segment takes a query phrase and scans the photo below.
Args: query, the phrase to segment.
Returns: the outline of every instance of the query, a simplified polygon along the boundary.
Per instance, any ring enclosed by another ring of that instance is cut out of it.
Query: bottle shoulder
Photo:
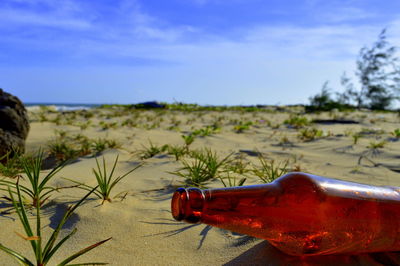
[[[400,201],[400,187],[376,186],[330,178],[322,177],[310,174],[298,172],[294,172],[283,176],[275,181],[278,183],[281,188],[285,190],[290,189],[304,189],[308,186],[308,191],[314,191],[316,194],[328,196],[337,196],[356,199],[377,200],[391,200]]]

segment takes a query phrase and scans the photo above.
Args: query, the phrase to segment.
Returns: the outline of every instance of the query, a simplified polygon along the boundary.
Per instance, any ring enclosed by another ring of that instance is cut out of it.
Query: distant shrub
[[[314,140],[323,136],[323,131],[316,128],[307,128],[300,130],[298,137],[302,140],[305,141],[310,141]]]
[[[285,120],[284,123],[285,124],[291,126],[295,128],[300,128],[306,126],[310,124],[310,122],[306,117],[302,116],[291,115],[290,118]]]
[[[330,111],[334,109],[338,109],[340,111],[351,109],[355,108],[351,106],[350,105],[345,103],[345,99],[342,97],[338,97],[338,100],[334,100],[331,95],[330,90],[328,86],[329,82],[327,80],[323,85],[320,93],[316,94],[316,95],[309,98],[311,104],[305,107],[306,112],[307,112]]]
[[[396,129],[392,132],[391,132],[393,136],[397,137],[395,138],[400,138],[400,128],[399,128],[397,129]]]

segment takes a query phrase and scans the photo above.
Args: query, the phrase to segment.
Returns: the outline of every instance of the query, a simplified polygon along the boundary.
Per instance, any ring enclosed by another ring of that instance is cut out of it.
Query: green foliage
[[[293,144],[285,134],[284,136],[282,136],[278,144],[279,145],[283,147],[288,146],[293,146]]]
[[[13,194],[9,188],[9,194],[20,221],[24,229],[26,236],[20,236],[30,242],[35,258],[35,262],[31,262],[28,258],[21,254],[0,244],[0,249],[18,261],[22,265],[35,266],[33,265],[44,266],[49,263],[50,259],[54,257],[56,253],[69,238],[76,233],[76,229],[73,230],[64,237],[56,244],[57,239],[63,226],[71,216],[73,213],[93,191],[94,189],[88,193],[79,201],[74,205],[68,208],[68,209],[46,243],[44,243],[42,235],[41,216],[40,204],[38,200],[36,203],[36,233],[34,234],[34,230],[27,215],[27,212],[23,203],[20,186],[19,187],[18,181],[15,185],[17,192],[17,200],[15,199]],[[58,265],[65,265],[91,250],[106,242],[112,238],[108,238],[85,248],[77,252],[60,262]],[[102,263],[90,262],[92,263],[80,264],[78,265],[103,265],[106,263]]]
[[[288,125],[294,128],[301,128],[310,124],[310,122],[306,117],[302,116],[295,115],[291,115],[289,118],[284,121],[284,124]]]
[[[205,137],[215,133],[218,132],[219,128],[217,127],[211,126],[207,126],[205,127],[200,129],[194,130],[191,134],[191,135]]]
[[[396,129],[392,132],[391,133],[394,137],[399,138],[400,138],[400,128]]]
[[[229,159],[232,154],[230,154],[222,159],[218,158],[216,152],[212,152],[211,149],[207,149],[197,151],[193,151],[190,153],[191,157],[190,161],[186,160],[182,160],[183,167],[174,172],[169,173],[185,178],[184,184],[187,186],[205,187],[206,183],[215,178],[219,178],[223,171],[224,165],[228,163]]]
[[[357,107],[366,107],[372,109],[382,110],[387,109],[396,98],[399,93],[400,69],[398,65],[399,59],[396,55],[396,46],[390,46],[386,38],[386,29],[383,29],[379,35],[378,40],[373,44],[371,48],[364,47],[360,50],[357,62],[357,69],[356,74],[361,85],[360,89],[354,89],[354,85],[349,81],[344,82],[347,88],[345,95],[356,104]]]
[[[56,138],[48,144],[48,148],[50,155],[55,157],[59,161],[63,161],[75,159],[80,156],[84,156],[89,154],[98,155],[103,151],[107,149],[120,147],[120,143],[112,139],[100,138],[95,139],[91,139],[81,134],[78,134],[74,136],[70,136],[64,131],[56,131]]]
[[[60,188],[56,188],[48,185],[48,183],[66,164],[66,162],[62,163],[58,165],[42,178],[40,173],[42,166],[44,155],[43,151],[39,150],[38,154],[32,158],[26,158],[21,156],[20,161],[23,169],[23,173],[27,176],[29,182],[29,186],[19,185],[20,188],[23,194],[31,199],[33,206],[41,205],[49,198],[51,193]],[[7,187],[15,188],[15,183],[7,180],[0,180],[0,190],[8,190]]]
[[[362,135],[355,133],[357,134],[353,134],[352,136],[353,140],[353,144],[356,145],[357,144],[359,139],[361,136]]]
[[[97,155],[101,153],[103,151],[107,149],[119,148],[122,145],[116,141],[112,139],[100,138],[96,138],[98,139],[91,140],[91,147],[93,155]]]
[[[244,122],[240,121],[240,123],[234,126],[234,131],[237,133],[243,133],[245,131],[250,129],[250,127],[253,123],[250,121]]]
[[[140,151],[141,155],[141,159],[146,159],[151,158],[161,153],[166,151],[168,149],[168,145],[158,146],[154,144],[149,140],[149,146],[147,147],[142,145],[144,149]]]
[[[238,181],[238,177],[235,175],[231,176],[229,172],[228,172],[225,178],[221,177],[219,177],[220,180],[224,186],[225,187],[232,187],[243,186],[246,180],[247,180],[245,177],[241,178]],[[227,178],[228,182],[225,182]]]
[[[327,80],[323,85],[323,86],[320,93],[313,96],[309,98],[310,102],[310,105],[306,106],[306,111],[308,112],[325,111],[330,111],[334,109],[342,110],[351,109],[350,105],[346,104],[346,101],[342,98],[339,97],[337,100],[334,100],[331,95],[330,90],[331,90],[328,86],[329,82]]]
[[[225,166],[225,167],[228,172],[232,172],[239,175],[245,175],[251,170],[247,169],[250,164],[249,162],[245,160],[243,156],[240,156],[232,160],[229,160]]]
[[[225,176],[219,176],[220,181],[221,181],[225,188],[226,187],[239,186],[243,186],[245,182],[247,179],[247,173],[251,171],[248,167],[250,163],[247,160],[246,162],[243,156],[240,156],[232,160],[229,160],[224,166],[226,174]]]
[[[193,143],[195,139],[195,135],[191,133],[192,134],[185,135],[181,135],[181,136],[183,139],[185,143],[186,148],[188,151],[189,146]]]
[[[375,136],[377,137],[385,133],[385,131],[381,129],[377,128],[378,129],[368,128],[363,128],[356,134],[358,134],[362,136]]]
[[[107,148],[113,149],[120,148],[121,146],[121,144],[117,141],[113,139],[106,139]]]
[[[102,205],[106,201],[112,202],[110,195],[112,189],[124,178],[131,173],[143,165],[141,164],[138,165],[124,174],[117,177],[113,177],[119,157],[118,155],[115,160],[112,168],[110,172],[107,171],[105,158],[103,156],[102,165],[100,165],[96,157],[96,163],[97,169],[93,168],[92,170],[94,175],[95,175],[96,179],[98,185],[94,188],[84,184],[70,179],[66,179],[80,186],[79,188],[90,191],[93,191],[95,195],[102,199]]]
[[[93,140],[91,145],[92,147],[93,153],[96,155],[100,154],[103,151],[107,149],[107,144],[108,144],[106,139],[102,138],[98,138],[94,140]]]
[[[103,121],[100,121],[99,126],[100,126],[102,130],[113,129],[115,129],[117,126],[117,122],[113,122],[107,123]]]
[[[185,160],[181,160],[181,163],[184,165],[176,171],[172,172],[168,172],[170,173],[184,178],[185,180],[184,182],[185,186],[193,186],[202,188],[205,187],[206,183],[208,183],[211,178],[208,174],[207,167],[206,163],[198,158],[194,158],[194,160],[190,161]]]
[[[85,130],[93,123],[89,120],[88,120],[85,122],[77,124],[81,130]]]
[[[274,160],[268,160],[261,155],[258,157],[261,165],[259,167],[254,165],[252,171],[252,173],[256,176],[264,183],[269,183],[288,172],[288,168],[289,161],[287,160],[276,164]]]
[[[384,148],[385,144],[386,146],[386,142],[384,139],[383,141],[375,142],[376,141],[371,141],[367,147],[367,148],[375,150]]]
[[[230,158],[232,155],[232,153],[221,159],[218,157],[217,153],[208,148],[203,148],[205,149],[194,151],[192,151],[191,156],[194,158],[198,159],[206,164],[207,170],[206,169],[208,176],[212,179],[217,177],[220,173],[221,168],[230,162]]]
[[[174,155],[176,161],[177,161],[183,156],[187,153],[187,150],[185,146],[173,145],[168,145],[168,146],[167,150],[168,154]]]
[[[316,128],[306,128],[300,130],[298,136],[301,140],[306,141],[310,141],[314,140],[323,136],[323,131]]]
[[[14,178],[22,171],[22,167],[20,159],[21,155],[15,152],[13,156],[11,156],[12,151],[7,152],[4,156],[0,157],[0,174],[6,177]]]
[[[328,82],[325,82],[320,93],[310,98],[310,105],[306,107],[306,111],[310,112],[315,111],[328,111],[334,109],[341,110],[358,108],[367,108],[375,110],[384,110],[389,108],[394,101],[399,99],[400,67],[398,63],[399,59],[396,55],[397,47],[389,45],[386,39],[386,29],[383,29],[379,35],[377,41],[369,48],[364,46],[360,51],[357,60],[357,69],[355,72],[360,84],[359,88],[356,87],[348,76],[344,72],[341,78],[341,84],[346,90],[342,93],[336,93],[336,99],[333,99],[329,91]]]
[[[129,118],[127,119],[123,121],[122,120],[121,126],[136,127],[138,126],[138,122],[135,120],[131,118]]]
[[[79,150],[75,148],[75,146],[71,143],[66,140],[62,139],[56,139],[51,142],[48,145],[50,155],[54,156],[59,161],[63,161],[70,160],[76,158],[79,154]]]
[[[359,165],[362,159],[367,159],[368,161],[367,155],[369,154],[372,156],[376,156],[381,153],[381,149],[385,148],[386,142],[387,141],[383,140],[378,142],[372,141],[371,141],[367,147],[370,150],[367,150],[364,154],[360,156],[359,161]],[[374,164],[376,165],[375,162]]]

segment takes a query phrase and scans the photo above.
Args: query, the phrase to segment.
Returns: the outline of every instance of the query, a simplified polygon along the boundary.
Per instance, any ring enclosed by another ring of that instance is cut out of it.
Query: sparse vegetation
[[[357,134],[353,134],[352,137],[353,141],[353,145],[355,145],[359,142],[358,141],[361,136],[362,135],[355,133]]]
[[[61,163],[55,167],[47,174],[41,178],[41,173],[42,165],[44,157],[43,151],[39,150],[38,154],[32,158],[20,157],[19,156],[24,173],[29,180],[29,186],[19,185],[19,188],[22,192],[24,196],[31,199],[31,205],[36,207],[37,206],[42,206],[46,200],[50,197],[51,193],[61,188],[53,187],[48,185],[49,181],[66,165],[66,162]],[[8,191],[10,187],[15,189],[16,186],[14,182],[2,179],[4,180],[0,180],[0,190]]]
[[[28,139],[27,151],[38,145],[45,145],[45,168],[55,163],[55,156],[59,162],[72,158],[68,172],[77,173],[68,184],[87,191],[93,189],[97,182],[101,185],[95,189],[89,197],[105,205],[89,210],[99,215],[111,215],[106,211],[129,207],[123,211],[136,211],[137,207],[132,207],[137,200],[146,199],[149,204],[155,200],[168,198],[177,185],[201,187],[228,187],[271,182],[289,171],[304,171],[314,174],[349,177],[354,172],[365,181],[377,176],[382,183],[386,180],[383,176],[397,175],[397,166],[393,160],[399,144],[400,129],[395,129],[400,121],[394,113],[372,112],[365,110],[344,113],[340,110],[320,111],[310,114],[305,112],[305,106],[237,107],[211,107],[191,106],[168,105],[161,110],[142,110],[121,106],[114,106],[108,109],[98,109],[89,113],[93,118],[91,123],[87,123],[83,112],[75,115],[58,112],[48,112],[44,114],[48,122],[57,122],[60,126],[48,123],[40,124],[35,115],[30,116],[36,121],[32,128],[34,138]],[[42,213],[42,228],[52,233],[45,221],[52,219],[54,209],[68,197],[75,199],[76,194],[62,193],[49,189],[42,192],[47,194],[41,199],[51,198],[40,203],[47,216],[45,220]],[[129,156],[130,150],[135,161],[147,165],[134,173],[124,173],[132,168],[119,169],[122,157]],[[0,172],[10,171],[9,177],[15,177],[24,171],[17,161],[8,160],[9,165],[0,165]],[[38,129],[57,128],[52,141],[43,140],[37,141]],[[20,187],[21,198],[30,216],[35,210],[31,197]],[[12,195],[18,202],[15,181],[4,177],[9,183]],[[88,170],[87,175],[78,168],[92,161],[93,175]],[[9,204],[12,200],[8,194],[2,193],[10,201],[3,204],[12,211],[10,217],[15,218],[17,214]],[[57,181],[58,173],[44,187],[49,187],[64,184]],[[30,188],[29,181],[20,179],[20,185]],[[107,159],[110,154],[120,153],[119,161],[114,157]],[[35,224],[36,215],[28,217],[31,224]],[[122,147],[117,151],[104,152],[108,149]],[[90,158],[103,153],[106,158]],[[54,263],[63,260],[55,254]],[[40,181],[45,177],[48,172],[41,172]],[[379,152],[383,155],[374,158],[370,156]],[[141,180],[133,182],[139,172]],[[227,150],[235,151],[234,155],[228,155]],[[120,204],[119,197],[128,199]],[[360,163],[354,167],[360,154]],[[50,220],[50,225],[53,229],[54,221]],[[104,126],[105,131],[100,129],[99,124]],[[9,188],[4,183],[3,191]],[[111,123],[118,123],[116,129]],[[51,150],[53,156],[47,157]],[[245,132],[240,135],[233,132]],[[379,144],[385,140],[388,144]],[[382,153],[388,147],[388,152]],[[170,171],[168,176],[164,171]]]
[[[243,177],[239,179],[236,175],[234,175],[232,176],[228,171],[225,178],[221,177],[219,177],[224,187],[230,187],[243,186],[247,178]],[[225,181],[228,180],[228,182]]]
[[[377,150],[375,149],[380,149],[384,148],[385,144],[386,146],[386,141],[382,140],[384,141],[374,142],[376,141],[371,141],[367,147],[367,148]]]
[[[85,155],[91,154],[95,156],[99,155],[102,152],[107,149],[119,148],[121,146],[120,143],[113,139],[101,138],[91,139],[81,134],[78,134],[74,136],[69,136],[68,133],[64,132],[60,136],[60,132],[56,132],[58,136],[54,139],[47,145],[50,156],[54,156],[60,162],[68,160],[72,160]]]
[[[36,230],[35,234],[23,202],[21,195],[21,190],[18,181],[15,185],[17,192],[17,200],[15,199],[13,194],[9,188],[9,194],[15,210],[24,229],[26,236],[19,234],[23,239],[27,240],[31,244],[32,250],[35,256],[35,262],[30,261],[27,257],[1,244],[0,245],[0,249],[18,261],[22,265],[27,265],[31,266],[38,265],[46,266],[55,255],[56,253],[69,238],[76,233],[76,229],[73,230],[65,236],[56,244],[56,242],[61,230],[64,225],[74,212],[94,190],[94,189],[88,193],[72,207],[69,207],[46,243],[43,241],[42,234],[40,202],[39,200],[35,202],[36,212],[35,218],[36,222]],[[110,237],[85,248],[77,252],[62,261],[57,265],[65,265],[111,239]],[[101,265],[105,263],[90,262],[92,263],[78,264],[81,265]]]
[[[187,153],[187,150],[185,146],[173,145],[168,145],[167,152],[168,150],[168,154],[174,155],[176,161],[177,161],[183,156]]]
[[[187,135],[181,135],[181,136],[183,139],[185,143],[185,147],[188,152],[189,150],[189,146],[193,143],[195,139],[195,135],[193,134],[189,134]]]
[[[234,126],[234,131],[237,133],[242,133],[247,130],[249,130],[251,125],[254,124],[250,121],[244,122],[241,121],[240,123]]]
[[[58,161],[64,161],[73,159],[77,157],[80,151],[76,149],[74,145],[66,140],[62,139],[56,139],[51,142],[48,145],[50,155],[54,156]]]
[[[144,149],[139,152],[140,154],[141,159],[148,159],[153,157],[161,153],[166,151],[168,149],[168,145],[159,146],[154,144],[149,140],[149,146],[147,147],[142,145]]]
[[[191,157],[191,160],[182,159],[181,162],[184,166],[173,172],[169,173],[185,178],[184,185],[189,186],[204,187],[209,181],[216,178],[220,178],[222,173],[224,172],[224,165],[228,163],[229,159],[232,154],[230,154],[222,159],[218,158],[217,154],[209,149],[205,148],[205,149],[197,151],[193,151],[190,153]]]
[[[219,127],[217,126],[206,126],[206,127],[192,131],[192,135],[197,136],[199,136],[204,137],[209,136],[218,132],[219,131]]]
[[[0,157],[0,174],[6,177],[13,178],[14,178],[22,171],[22,167],[20,157],[23,156],[18,153],[14,153],[14,156],[11,156],[11,151]]]
[[[117,155],[111,170],[109,173],[107,170],[105,158],[103,157],[101,166],[96,157],[96,168],[92,169],[94,176],[95,174],[96,180],[98,185],[94,188],[87,185],[86,184],[69,179],[66,179],[76,184],[81,188],[86,190],[91,191],[102,200],[102,205],[106,201],[112,202],[110,194],[114,187],[124,178],[131,173],[143,165],[139,164],[135,167],[124,174],[114,178],[114,173],[118,162],[119,156]]]
[[[256,176],[264,183],[269,183],[273,181],[277,178],[287,173],[288,171],[288,167],[289,161],[287,160],[280,162],[276,163],[275,160],[271,159],[267,159],[263,156],[261,154],[258,158],[261,166],[253,165],[252,173]]]
[[[248,167],[250,166],[250,162],[245,160],[244,156],[242,154],[236,158],[232,160],[229,160],[225,166],[227,172],[232,172],[239,175],[244,176],[251,170]]]
[[[285,124],[289,126],[298,129],[296,128],[301,128],[309,125],[310,123],[310,122],[307,118],[303,116],[291,115],[288,119],[284,121],[284,125]]]
[[[306,128],[300,130],[298,136],[301,140],[306,141],[310,141],[314,140],[323,136],[323,131],[316,128]]]
[[[400,138],[400,128],[396,129],[392,132],[391,133],[394,137],[399,138]]]

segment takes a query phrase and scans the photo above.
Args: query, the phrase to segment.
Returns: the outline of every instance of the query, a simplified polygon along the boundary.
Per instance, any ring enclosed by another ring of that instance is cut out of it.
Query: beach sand
[[[181,167],[181,162],[164,152],[147,159],[141,159],[141,151],[150,145],[184,145],[181,135],[212,124],[221,126],[219,131],[204,137],[197,136],[190,146],[191,151],[208,146],[222,158],[233,152],[232,158],[240,156],[250,164],[258,165],[257,153],[262,153],[266,158],[281,162],[288,160],[289,168],[313,174],[374,185],[400,186],[400,140],[389,134],[399,127],[400,117],[395,113],[375,113],[367,111],[305,114],[308,119],[339,119],[354,120],[357,124],[333,123],[313,123],[306,128],[314,127],[323,131],[323,135],[307,142],[298,137],[300,130],[282,123],[292,115],[301,112],[301,108],[271,108],[266,111],[259,112],[231,111],[182,111],[158,110],[125,111],[121,109],[94,109],[74,115],[41,109],[30,110],[31,127],[26,145],[28,153],[36,151],[40,147],[48,150],[48,144],[56,138],[55,130],[65,132],[66,136],[84,135],[92,139],[101,138],[116,140],[120,144],[119,148],[107,149],[101,153],[110,169],[117,154],[119,158],[115,175],[123,174],[139,164],[144,165],[131,173],[114,187],[111,197],[119,194],[125,196],[103,204],[101,200],[93,196],[78,208],[63,231],[64,235],[73,228],[78,228],[77,233],[63,245],[49,265],[54,265],[75,251],[112,236],[111,240],[87,253],[73,262],[107,262],[113,265],[355,265],[400,264],[400,255],[393,253],[327,256],[302,258],[285,255],[262,239],[251,239],[223,230],[200,224],[193,225],[175,221],[170,214],[170,200],[175,189],[182,185],[183,179],[170,173]],[[45,239],[56,225],[68,205],[80,199],[86,192],[75,187],[54,192],[44,209],[42,225]],[[96,167],[95,157],[87,155],[78,158],[59,172],[49,184],[56,186],[72,185],[65,177],[93,186],[97,183],[91,169]],[[16,235],[14,231],[23,233],[23,229],[15,214],[5,214],[0,217],[2,228],[0,232],[0,243],[32,258],[32,252],[29,243]],[[17,265],[16,261],[0,251],[0,265]],[[252,125],[239,134],[233,128],[241,122],[251,121]],[[259,179],[250,175],[246,181],[246,185],[261,183]],[[371,149],[371,144],[385,141],[384,148]],[[213,180],[208,187],[223,187],[219,180]],[[120,124],[128,119],[135,121],[129,126]],[[356,144],[352,136],[357,133],[361,135]]]

